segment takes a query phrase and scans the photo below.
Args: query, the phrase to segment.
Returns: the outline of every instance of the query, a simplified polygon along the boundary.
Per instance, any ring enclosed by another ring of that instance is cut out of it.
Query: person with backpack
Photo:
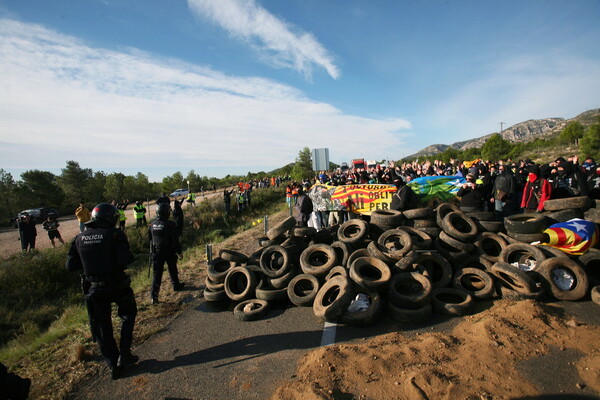
[[[151,303],[156,304],[160,303],[158,297],[161,285],[162,277],[164,270],[164,264],[167,263],[168,271],[174,291],[181,291],[184,285],[179,281],[177,265],[177,259],[183,259],[182,250],[178,235],[176,223],[168,219],[172,210],[169,205],[164,203],[158,205],[156,211],[157,219],[149,226],[148,231],[151,248],[151,254],[153,266],[153,276],[151,292]]]

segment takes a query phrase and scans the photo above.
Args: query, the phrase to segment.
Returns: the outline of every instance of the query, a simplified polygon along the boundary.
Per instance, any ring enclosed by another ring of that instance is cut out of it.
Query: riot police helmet
[[[156,210],[156,215],[157,213],[159,219],[168,219],[171,213],[171,208],[169,204],[164,203],[160,203],[159,205],[158,203]]]
[[[114,227],[119,219],[119,213],[116,207],[110,204],[106,203],[102,203],[95,206],[91,214],[91,219],[85,224],[93,224],[98,227]]]

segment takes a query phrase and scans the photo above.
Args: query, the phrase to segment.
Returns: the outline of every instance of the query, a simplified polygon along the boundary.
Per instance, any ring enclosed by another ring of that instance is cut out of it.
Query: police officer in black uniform
[[[182,250],[178,236],[177,224],[169,219],[171,209],[168,204],[162,203],[157,205],[156,213],[158,218],[150,225],[148,230],[150,243],[151,243],[153,267],[153,279],[151,291],[151,300],[152,304],[157,304],[165,262],[167,263],[169,273],[174,292],[182,289],[184,285],[178,280],[177,257],[182,258]]]
[[[86,295],[89,307],[90,324],[95,326],[94,331],[102,354],[111,369],[112,379],[118,379],[124,367],[137,362],[138,358],[131,353],[134,326],[137,310],[134,294],[130,286],[131,281],[124,271],[133,260],[126,234],[114,227],[119,219],[119,211],[112,205],[104,203],[93,208],[91,220],[86,223],[87,229],[75,237],[69,250],[66,265],[68,271],[84,270],[85,281],[89,283],[89,289]],[[111,317],[111,303],[117,303],[118,314],[122,321],[120,341],[118,347],[114,338]]]

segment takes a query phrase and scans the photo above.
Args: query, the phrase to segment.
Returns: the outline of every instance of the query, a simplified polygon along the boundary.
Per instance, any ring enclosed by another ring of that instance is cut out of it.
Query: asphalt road
[[[107,370],[99,379],[84,382],[71,398],[96,400],[121,398],[136,399],[268,399],[281,382],[292,378],[299,359],[310,350],[326,344],[359,341],[364,338],[400,330],[408,334],[433,331],[449,331],[460,319],[437,315],[425,326],[413,326],[398,323],[384,316],[375,326],[364,328],[349,327],[332,324],[324,324],[315,318],[311,308],[284,306],[272,309],[266,319],[249,322],[238,321],[233,315],[232,306],[210,303],[201,298],[194,299],[190,293],[191,306],[162,330],[133,351],[141,358],[138,364],[129,368],[122,379],[111,382]],[[557,350],[547,355],[524,363],[518,369],[545,393],[568,393],[573,391],[573,382],[577,382],[577,372],[570,362],[576,361],[581,355]],[[583,323],[600,326],[600,312],[591,301],[574,303],[562,302],[561,306]],[[489,307],[492,303],[477,303],[479,310]]]

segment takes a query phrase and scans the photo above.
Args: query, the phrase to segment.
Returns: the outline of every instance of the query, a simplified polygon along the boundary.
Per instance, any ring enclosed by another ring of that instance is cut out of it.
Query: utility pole
[[[504,126],[505,122],[500,122],[499,124],[501,128],[500,133],[501,135],[503,131],[503,124]]]

